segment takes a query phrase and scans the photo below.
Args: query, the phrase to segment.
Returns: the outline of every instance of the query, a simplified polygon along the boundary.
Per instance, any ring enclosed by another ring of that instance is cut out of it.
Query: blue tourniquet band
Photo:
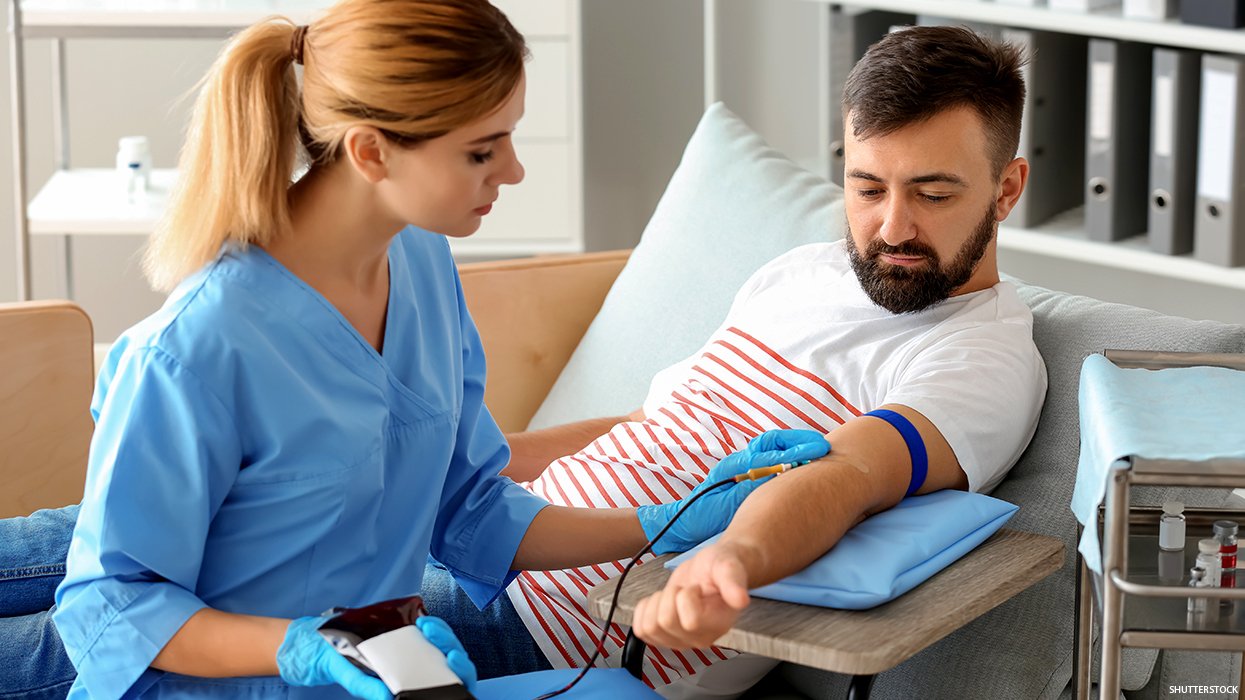
[[[886,421],[900,433],[904,440],[909,452],[911,464],[911,480],[906,495],[912,495],[923,485],[927,475],[928,467],[928,456],[922,438],[917,428],[906,418],[897,412],[885,409],[876,409],[862,415],[876,417]]]

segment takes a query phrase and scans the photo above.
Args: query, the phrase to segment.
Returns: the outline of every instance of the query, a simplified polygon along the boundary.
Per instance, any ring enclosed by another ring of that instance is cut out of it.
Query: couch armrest
[[[26,515],[37,509],[58,507],[81,501],[88,451],[93,424],[89,410],[94,376],[91,320],[82,309],[69,302],[24,302],[0,304],[0,517]]]
[[[628,258],[630,250],[560,256],[544,256],[522,260],[464,264],[459,268],[467,304],[481,335],[488,363],[485,401],[503,431],[513,432],[525,429],[603,303],[604,298]]]

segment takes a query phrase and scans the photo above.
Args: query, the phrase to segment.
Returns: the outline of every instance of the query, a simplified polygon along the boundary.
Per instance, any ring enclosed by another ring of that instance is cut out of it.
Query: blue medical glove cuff
[[[281,678],[290,685],[303,687],[312,686],[337,685],[355,697],[367,700],[391,700],[392,695],[382,681],[364,672],[335,650],[317,630],[330,618],[322,617],[304,617],[293,620],[288,627],[284,639],[277,652],[277,664]]]
[[[647,539],[653,540],[686,502],[701,491],[723,480],[746,472],[750,469],[778,464],[809,461],[824,456],[830,447],[823,434],[810,430],[777,430],[764,433],[751,441],[746,448],[727,456],[711,469],[705,480],[681,501],[637,507],[637,517]],[[706,495],[688,508],[675,525],[653,545],[652,552],[659,554],[684,551],[725,530],[739,506],[750,492],[763,481],[751,481],[719,487],[716,493]]]
[[[682,501],[676,501],[671,503],[639,506],[636,511],[639,522],[647,540],[652,541],[673,516],[677,508],[682,505]],[[661,541],[654,543],[652,550],[655,554],[663,554],[669,551],[683,551],[676,549],[667,549],[671,539],[667,537]]]

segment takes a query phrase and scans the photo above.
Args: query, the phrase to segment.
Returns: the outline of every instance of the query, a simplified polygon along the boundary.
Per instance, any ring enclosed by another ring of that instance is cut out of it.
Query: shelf
[[[1064,259],[1111,268],[1235,289],[1245,290],[1245,267],[1227,268],[1196,260],[1187,255],[1177,256],[1162,255],[1149,250],[1146,237],[1142,235],[1111,243],[1106,243],[1088,240],[1085,233],[1083,209],[1077,208],[1064,213],[1036,228],[1022,229],[1000,226],[998,240],[999,248]]]
[[[326,0],[22,0],[22,31],[26,38],[143,36],[154,37],[222,37],[274,14],[284,15],[298,23],[307,23],[327,4]]]
[[[30,203],[28,213],[31,235],[86,235],[149,234],[167,204],[168,195],[176,177],[175,169],[157,169],[153,171],[148,194],[133,203],[129,202],[124,190],[126,179],[116,169],[66,169],[55,172]]]
[[[1125,603],[1123,628],[1126,633],[1142,634],[1187,633],[1212,633],[1236,635],[1242,645],[1245,639],[1239,636],[1245,631],[1245,604],[1237,603],[1221,604],[1219,600],[1207,601],[1206,612],[1192,614],[1188,613],[1188,598],[1144,598],[1128,596]],[[1140,584],[1158,586],[1172,586],[1187,589],[1188,571],[1195,565],[1199,539],[1212,536],[1209,531],[1187,535],[1184,551],[1166,552],[1159,550],[1155,527],[1131,527],[1128,542],[1128,580]],[[1245,571],[1238,571],[1235,582],[1237,588],[1245,588]]]
[[[171,169],[154,169],[149,194],[133,204],[128,201],[123,189],[125,180],[116,170],[100,168],[56,171],[28,206],[31,235],[150,235],[168,202],[168,195],[176,178],[176,171]],[[451,248],[456,256],[479,258],[506,258],[545,254],[565,254],[583,252],[578,242],[555,239],[544,241],[527,238],[499,240],[472,237],[463,239],[451,238]]]
[[[1154,21],[1122,17],[1119,6],[1092,13],[1079,13],[1054,10],[1044,7],[1029,7],[1008,5],[982,0],[818,0],[824,3],[913,14],[924,14],[971,22],[979,22],[1007,27],[1023,28],[1135,41],[1152,44],[1245,55],[1245,31],[1214,28],[1183,24],[1175,20]]]

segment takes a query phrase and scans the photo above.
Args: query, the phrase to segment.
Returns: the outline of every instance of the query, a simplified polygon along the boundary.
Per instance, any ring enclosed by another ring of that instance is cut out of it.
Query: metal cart
[[[1091,627],[1096,602],[1101,615],[1102,647],[1100,689],[1102,699],[1119,697],[1122,648],[1126,647],[1245,652],[1245,601],[1245,589],[1239,579],[1236,588],[1196,589],[1196,595],[1207,598],[1208,613],[1198,618],[1186,614],[1188,598],[1194,597],[1183,576],[1175,583],[1163,584],[1155,569],[1142,561],[1145,552],[1157,552],[1155,538],[1161,509],[1130,507],[1132,486],[1245,487],[1245,459],[1216,458],[1203,461],[1158,460],[1132,458],[1126,468],[1112,470],[1099,520],[1102,545],[1102,574],[1092,573],[1078,553],[1076,643],[1074,654],[1073,697],[1083,700],[1090,696]],[[1245,355],[1190,353],[1166,353],[1107,350],[1105,356],[1118,367],[1152,369],[1206,366],[1245,370]],[[1243,519],[1245,511],[1190,509],[1185,512],[1189,532],[1210,533],[1210,524],[1217,519]],[[1197,550],[1196,537],[1191,535],[1179,565],[1186,576]],[[1241,399],[1241,412],[1245,417],[1245,396]]]

